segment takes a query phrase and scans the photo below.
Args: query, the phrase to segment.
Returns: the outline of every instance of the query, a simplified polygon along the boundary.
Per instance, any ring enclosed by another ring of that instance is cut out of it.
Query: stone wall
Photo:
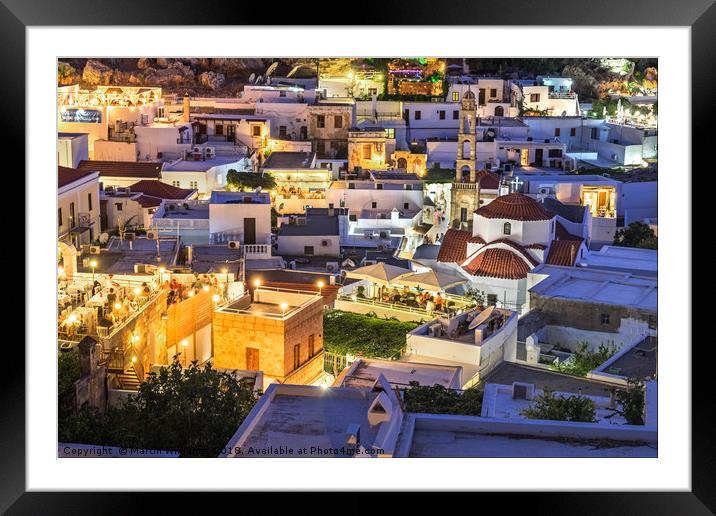
[[[542,310],[545,316],[545,321],[547,325],[567,326],[583,330],[603,332],[618,333],[622,324],[622,320],[629,320],[640,321],[655,327],[658,322],[656,311],[645,310],[613,304],[606,304],[540,296],[534,293],[530,293],[530,308]],[[609,322],[602,325],[602,314],[609,314]]]

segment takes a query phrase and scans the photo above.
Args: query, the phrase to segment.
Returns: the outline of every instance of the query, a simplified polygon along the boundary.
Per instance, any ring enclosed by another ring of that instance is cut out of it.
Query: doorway
[[[226,140],[229,142],[234,142],[235,140],[236,126],[232,124],[228,125],[227,124],[227,129]]]
[[[244,244],[247,245],[256,244],[256,218],[244,218]]]
[[[524,148],[520,150],[520,162],[521,166],[528,166],[529,164],[529,149],[525,148]]]
[[[539,149],[535,149],[535,166],[540,167],[543,165],[543,149],[541,148],[537,148]]]
[[[255,348],[250,348],[246,347],[246,369],[250,371],[256,371],[260,370],[259,355],[259,349]]]

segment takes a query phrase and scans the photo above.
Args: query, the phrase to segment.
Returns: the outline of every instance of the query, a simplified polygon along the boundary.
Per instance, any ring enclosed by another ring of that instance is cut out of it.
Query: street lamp
[[[256,279],[253,283],[255,288],[258,289],[260,286],[261,285],[261,281],[258,279]]]
[[[318,281],[317,285],[319,289],[319,295],[323,296],[322,295],[322,289],[324,285],[324,282],[322,281]]]
[[[181,344],[183,348],[184,361],[184,365],[186,368],[187,362],[186,353],[186,349],[188,345],[188,344],[187,340],[183,340],[181,343]]]
[[[94,260],[93,259],[90,263],[90,265],[92,269],[92,278],[94,284],[95,276],[95,269],[97,265],[97,262]]]
[[[282,311],[282,316],[285,317],[285,313],[288,307],[288,304],[284,302],[280,304],[280,307]]]

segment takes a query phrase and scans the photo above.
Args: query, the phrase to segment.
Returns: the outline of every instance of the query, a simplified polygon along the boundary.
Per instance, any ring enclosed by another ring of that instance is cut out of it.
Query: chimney
[[[187,124],[190,120],[190,97],[187,91],[185,94],[183,98],[183,110],[182,121]]]

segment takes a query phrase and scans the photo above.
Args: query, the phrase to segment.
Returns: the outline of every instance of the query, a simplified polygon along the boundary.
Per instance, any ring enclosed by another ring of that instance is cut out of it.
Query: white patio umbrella
[[[392,283],[395,280],[405,275],[411,274],[411,270],[395,266],[386,264],[382,262],[375,263],[377,264],[362,267],[346,273],[346,277],[354,279],[364,279],[378,284],[385,285]]]
[[[414,274],[400,278],[398,282],[402,285],[415,287],[430,291],[437,291],[444,290],[453,286],[466,283],[467,280],[457,276],[441,272],[436,272],[432,271]]]

